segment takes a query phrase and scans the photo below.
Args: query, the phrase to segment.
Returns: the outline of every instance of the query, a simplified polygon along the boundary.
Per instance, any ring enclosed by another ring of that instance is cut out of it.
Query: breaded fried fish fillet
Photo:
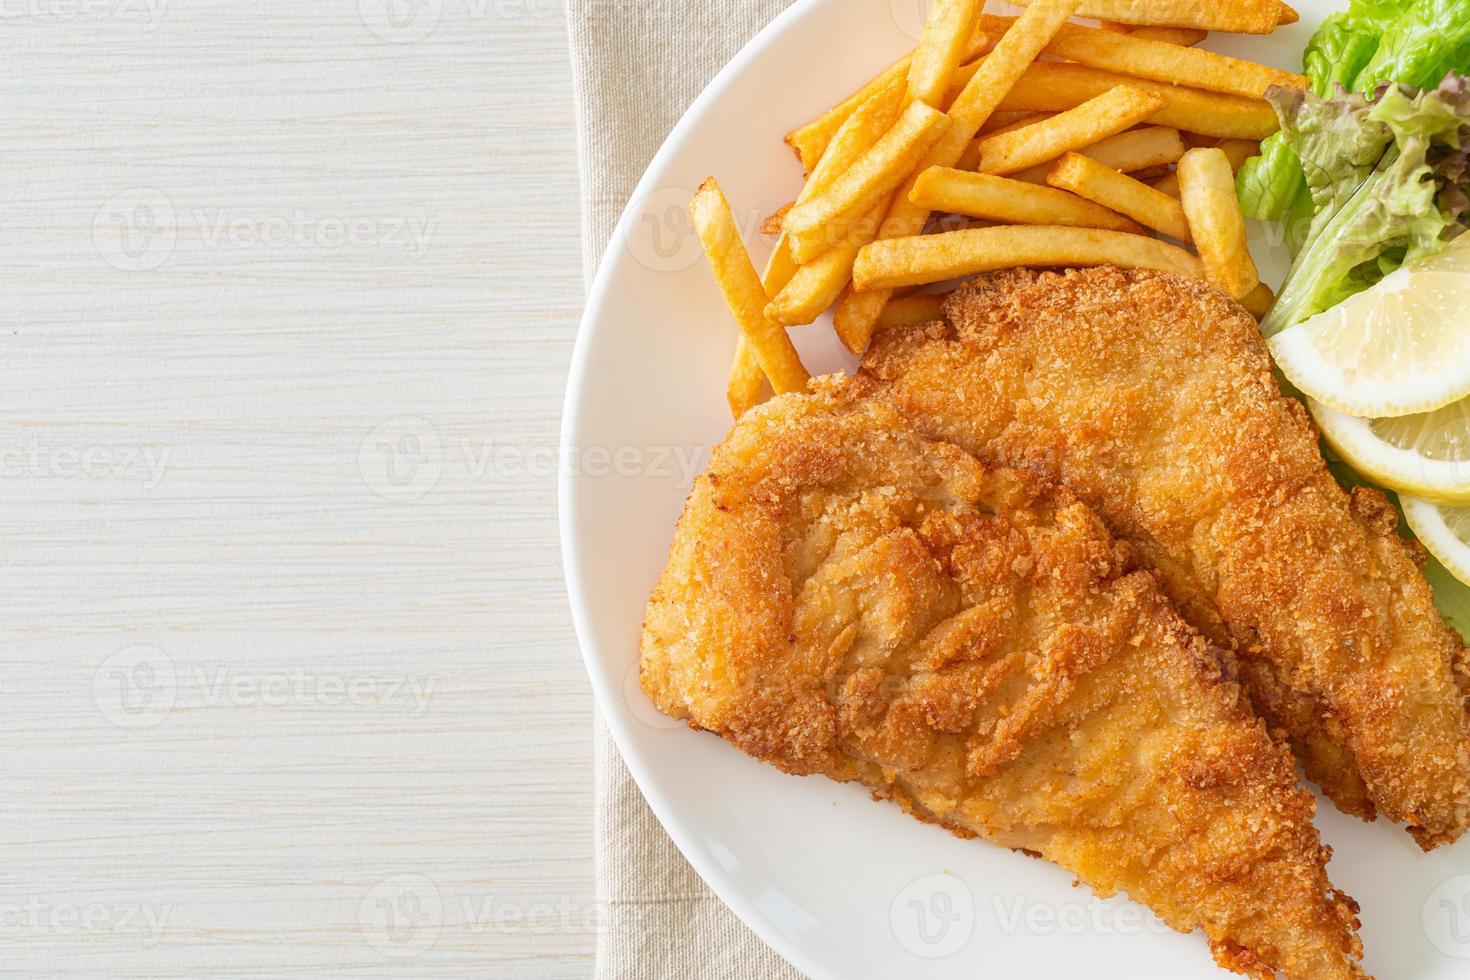
[[[1374,490],[1342,491],[1325,468],[1314,429],[1300,404],[1279,392],[1259,329],[1246,313],[1203,284],[1159,273],[1102,268],[1060,273],[1009,272],[980,278],[958,291],[945,306],[947,322],[885,332],[862,364],[863,388],[895,407],[926,436],[951,441],[983,458],[1025,469],[1064,484],[1101,515],[1115,535],[1132,543],[1161,574],[1167,592],[1192,624],[1217,643],[1234,643],[1254,706],[1287,732],[1309,776],[1346,812],[1403,821],[1425,849],[1458,839],[1470,821],[1470,666],[1464,646],[1438,616],[1412,547],[1398,537],[1392,506]]]
[[[885,405],[853,399],[847,386],[827,379],[811,394],[785,396],[744,415],[698,481],[678,528],[668,565],[650,601],[642,642],[642,686],[660,709],[791,773],[858,782],[924,820],[1042,856],[1068,869],[1104,897],[1123,890],[1181,931],[1204,930],[1219,964],[1251,976],[1321,980],[1362,977],[1355,904],[1329,883],[1311,796],[1300,788],[1288,749],[1271,738],[1236,687],[1232,655],[1211,647],[1176,615],[1149,572],[1132,569],[1132,550],[1115,544],[1091,509],[1012,470],[988,469],[956,447],[922,439]]]

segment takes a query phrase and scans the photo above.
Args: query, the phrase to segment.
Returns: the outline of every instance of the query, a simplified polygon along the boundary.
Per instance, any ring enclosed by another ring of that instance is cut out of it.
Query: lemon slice
[[[1269,341],[1280,370],[1303,392],[1340,413],[1365,418],[1382,418],[1429,412],[1470,395],[1470,328],[1465,319],[1470,305],[1470,235],[1464,235],[1441,252],[1397,270],[1366,291],[1313,318],[1285,330]]]
[[[1329,444],[1352,467],[1366,477],[1402,493],[1446,503],[1470,503],[1470,399],[1458,401],[1433,412],[1392,418],[1366,419],[1345,415],[1309,398],[1308,405]]]
[[[1462,583],[1470,584],[1470,506],[1445,505],[1410,497],[1400,497],[1406,519],[1417,537],[1443,566]]]

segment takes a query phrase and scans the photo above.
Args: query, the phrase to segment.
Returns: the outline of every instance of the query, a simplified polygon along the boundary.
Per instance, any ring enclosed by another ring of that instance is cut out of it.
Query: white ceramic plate
[[[1203,938],[1173,934],[1127,900],[1097,901],[1056,867],[920,824],[855,788],[786,776],[754,762],[713,736],[691,732],[658,715],[638,688],[635,665],[641,619],[694,474],[730,425],[722,391],[736,335],[683,214],[694,188],[708,175],[718,175],[761,262],[767,247],[754,232],[758,220],[796,195],[802,174],[782,140],[784,133],[839,100],[913,44],[929,0],[797,0],[717,77],[670,136],[637,189],[595,281],[576,346],[565,411],[561,514],[564,554],[573,614],[598,703],[638,784],[671,836],[699,873],[747,924],[798,969],[814,979],[1080,976],[1135,979],[1215,976]],[[1319,825],[1336,850],[1333,879],[1361,902],[1370,973],[1414,980],[1470,976],[1470,843],[1426,857],[1390,825],[1361,825],[1323,806]],[[1304,21],[1267,39],[1227,39],[1217,49],[1294,69],[1312,28],[1338,4],[1314,0],[1299,5]],[[806,364],[818,373],[850,367],[824,322],[797,332]],[[1255,248],[1275,281],[1285,271],[1266,229],[1257,229]]]

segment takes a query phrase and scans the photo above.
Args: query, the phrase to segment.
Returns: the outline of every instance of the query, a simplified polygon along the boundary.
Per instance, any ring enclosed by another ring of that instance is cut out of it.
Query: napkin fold
[[[791,0],[567,0],[581,180],[584,274],[589,284],[620,215],[654,153],[693,99],[750,38],[786,7]],[[604,723],[596,720],[596,793],[595,859],[601,917],[596,966],[596,980],[798,980],[801,976],[749,931],[698,877],[662,830],[624,765]]]

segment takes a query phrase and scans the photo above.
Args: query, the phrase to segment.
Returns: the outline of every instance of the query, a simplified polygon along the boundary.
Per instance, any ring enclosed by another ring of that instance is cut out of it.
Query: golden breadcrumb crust
[[[1280,394],[1258,326],[1242,309],[1202,283],[1160,273],[1100,268],[1060,273],[1010,272],[981,277],[955,293],[945,308],[946,322],[882,332],[862,365],[863,388],[890,403],[927,436],[949,440],[978,455],[1063,482],[1160,571],[1167,592],[1191,623],[1218,644],[1234,643],[1256,709],[1287,732],[1308,774],[1346,812],[1403,821],[1425,849],[1457,840],[1470,821],[1470,663],[1463,644],[1442,622],[1418,565],[1421,554],[1398,537],[1393,507],[1375,490],[1344,491],[1331,479],[1319,450],[1317,434],[1300,403]]]
[[[1123,890],[1180,931],[1204,930],[1220,965],[1257,978],[1362,978],[1355,903],[1332,887],[1324,867],[1329,856],[1312,823],[1314,800],[1299,786],[1289,750],[1272,738],[1240,694],[1233,655],[1212,646],[1181,620],[1129,548],[1116,545],[1093,512],[1070,495],[1009,469],[989,469],[956,447],[923,439],[882,403],[853,399],[847,385],[823,379],[809,395],[787,395],[746,414],[715,454],[679,522],[668,565],[649,603],[642,643],[642,686],[660,709],[791,773],[859,782],[922,819],[1053,860],[1105,897]]]

